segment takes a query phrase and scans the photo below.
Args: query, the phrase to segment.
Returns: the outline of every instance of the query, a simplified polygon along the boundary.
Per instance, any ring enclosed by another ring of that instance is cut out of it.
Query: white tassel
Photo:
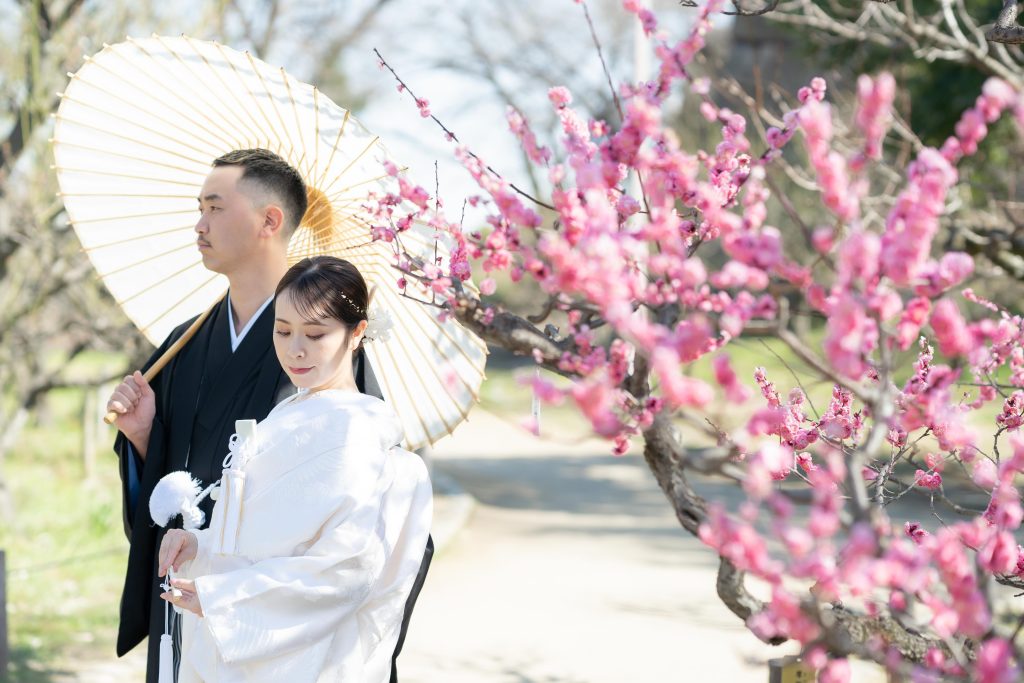
[[[174,683],[174,672],[173,651],[172,636],[166,633],[160,637],[159,656],[159,672],[158,683]]]
[[[173,617],[170,610],[170,602],[165,602],[164,632],[161,636],[159,650],[158,683],[175,683],[174,678],[173,639]],[[171,587],[172,574],[168,570],[168,574],[161,586],[162,590],[169,591],[176,597],[180,597],[182,591]]]
[[[198,508],[201,488],[199,481],[186,471],[174,471],[161,478],[154,488],[149,503],[151,517],[160,527],[166,527],[170,520],[179,514],[183,515],[183,525],[185,529],[199,528],[204,520],[203,512]]]

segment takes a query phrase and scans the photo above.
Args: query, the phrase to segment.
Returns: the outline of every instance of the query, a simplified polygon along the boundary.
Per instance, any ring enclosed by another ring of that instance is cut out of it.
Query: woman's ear
[[[352,333],[350,343],[350,350],[354,350],[358,348],[363,339],[363,335],[368,325],[368,320],[362,320],[357,324]]]

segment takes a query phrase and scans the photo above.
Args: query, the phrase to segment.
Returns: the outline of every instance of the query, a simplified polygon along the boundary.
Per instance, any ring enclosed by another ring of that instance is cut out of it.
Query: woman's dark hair
[[[355,266],[348,261],[331,256],[318,256],[303,259],[290,268],[278,284],[274,300],[287,290],[298,312],[308,320],[317,320],[330,317],[340,321],[351,330],[362,320],[366,320],[369,301],[369,292],[363,276]]]

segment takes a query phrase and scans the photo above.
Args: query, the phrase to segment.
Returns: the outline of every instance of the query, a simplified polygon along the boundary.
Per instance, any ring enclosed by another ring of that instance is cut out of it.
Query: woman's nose
[[[300,340],[298,339],[298,335],[293,335],[289,345],[289,352],[292,357],[301,358],[304,354],[304,350]]]

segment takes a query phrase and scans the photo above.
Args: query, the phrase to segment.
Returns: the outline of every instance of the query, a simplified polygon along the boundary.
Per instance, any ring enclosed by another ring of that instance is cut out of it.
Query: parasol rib
[[[57,116],[53,137],[55,166],[69,220],[112,295],[147,338],[157,344],[182,320],[207,311],[224,293],[223,276],[207,272],[198,254],[192,259],[195,201],[194,191],[210,171],[211,162],[230,150],[258,147],[278,152],[302,174],[310,207],[293,236],[286,258],[292,264],[306,257],[325,254],[346,258],[355,263],[371,286],[385,290],[375,300],[392,312],[393,338],[367,347],[367,355],[387,400],[393,404],[406,433],[406,443],[413,448],[436,441],[465,420],[479,393],[487,351],[481,340],[454,320],[438,321],[432,296],[408,296],[396,288],[398,258],[422,259],[443,266],[453,246],[420,220],[389,242],[373,239],[373,226],[388,219],[375,216],[373,196],[398,195],[397,181],[383,166],[391,161],[384,143],[353,116],[314,88],[252,56],[212,42],[156,36],[109,46],[88,61],[69,82]],[[199,315],[150,373],[150,379],[203,321]],[[415,210],[404,201],[393,208],[397,218]],[[464,290],[477,291],[468,280]]]
[[[222,135],[226,135],[228,139],[233,139],[234,135],[230,128],[223,126],[215,119],[206,114],[205,108],[201,107],[184,110],[177,106],[177,97],[180,93],[172,90],[166,79],[160,79],[155,83],[169,96],[157,98],[161,105],[169,109],[177,116],[200,128],[207,129],[204,125],[191,116],[189,112],[193,112],[211,125],[220,130]],[[141,68],[118,50],[112,50],[114,54],[138,73],[145,77],[150,76],[150,72]],[[133,42],[133,47],[152,61],[155,67],[160,68],[160,64],[153,58],[151,54]],[[188,87],[192,94],[197,94],[188,84],[184,84],[180,78],[175,77],[175,83],[180,87]],[[146,93],[147,89],[134,84],[137,91]],[[160,71],[169,71],[164,68]]]

